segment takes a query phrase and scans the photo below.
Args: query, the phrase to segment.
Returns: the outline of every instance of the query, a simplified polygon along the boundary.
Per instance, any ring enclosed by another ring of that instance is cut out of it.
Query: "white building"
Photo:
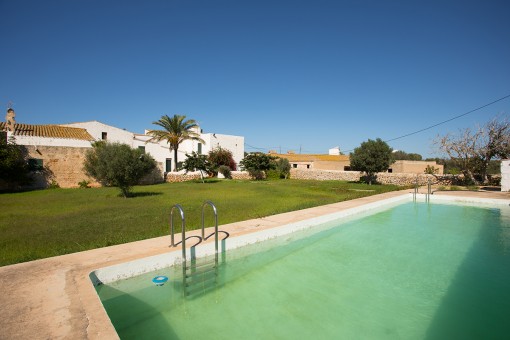
[[[151,137],[147,134],[148,130],[145,130],[145,134],[138,134],[134,133],[95,121],[67,124],[62,124],[61,126],[80,128],[84,129],[97,141],[103,140],[121,143],[129,145],[133,148],[142,148],[154,158],[157,162],[161,164],[164,172],[170,172],[174,165],[174,152],[169,150],[169,145],[166,141],[156,142],[148,142]],[[240,136],[227,135],[212,133],[202,133],[199,127],[197,129],[201,138],[206,143],[202,143],[195,141],[187,140],[180,144],[178,151],[178,163],[183,162],[186,158],[186,154],[191,154],[193,151],[199,154],[205,154],[214,149],[220,147],[228,150],[232,152],[234,160],[237,165],[244,157],[244,137]]]

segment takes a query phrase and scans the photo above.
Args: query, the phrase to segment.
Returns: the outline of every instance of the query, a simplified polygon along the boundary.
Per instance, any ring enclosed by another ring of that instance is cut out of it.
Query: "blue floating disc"
[[[158,286],[161,286],[168,281],[168,277],[164,276],[157,276],[152,279],[152,282]]]

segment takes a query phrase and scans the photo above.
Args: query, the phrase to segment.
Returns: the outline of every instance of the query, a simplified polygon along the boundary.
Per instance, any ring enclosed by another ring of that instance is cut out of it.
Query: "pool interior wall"
[[[485,338],[491,338],[490,330],[482,330],[484,329],[470,327],[470,322],[465,325],[462,324],[466,322],[466,318],[456,318],[456,314],[448,310],[448,308],[442,308],[435,314],[435,318],[431,320],[432,324],[437,326],[428,327],[428,332],[419,335],[419,338],[438,338],[445,337],[445,329],[450,329],[451,330],[450,324],[452,324],[456,327],[464,327],[467,331],[463,333],[456,330],[452,335],[456,334],[457,335],[461,334],[469,337],[469,331],[479,332],[476,334],[470,334],[473,336],[476,338],[480,338],[482,336]],[[419,273],[415,273],[409,277],[405,277],[393,283],[387,287],[390,290],[395,290],[399,284],[412,285],[411,289],[412,288],[418,289],[418,293],[422,288],[418,287],[419,288],[414,287],[414,285],[419,285],[423,281],[429,281],[428,285],[434,285],[438,287],[425,294],[439,294],[439,296],[444,296],[444,300],[451,300],[458,304],[459,303],[464,303],[464,299],[460,299],[456,296],[459,289],[452,290],[448,288],[451,280],[449,278],[446,280],[440,280],[437,282],[436,278],[431,278],[423,277],[420,281],[415,278],[421,274]],[[408,328],[406,331],[405,327],[399,326],[398,327],[394,325],[394,318],[398,317],[398,313],[404,313],[401,318],[404,318],[406,312],[405,307],[403,310],[399,309],[393,309],[392,315],[388,315],[388,319],[383,322],[382,328],[382,333],[372,334],[368,333],[364,333],[367,336],[376,335],[379,337],[384,336],[382,337],[392,338],[405,335],[417,335],[413,333]],[[314,222],[310,224],[304,223],[300,223],[290,228],[292,231],[301,230],[301,232],[295,233],[284,238],[287,239],[292,239],[292,242],[299,240],[311,235],[313,231],[305,229],[310,229],[310,226],[317,223],[316,219],[314,219]],[[407,199],[403,200],[393,200],[385,201],[384,204],[378,205],[377,204],[369,207],[370,214],[386,210],[390,208],[405,202],[406,200],[409,201],[408,197]],[[468,205],[477,206],[494,207],[496,203],[496,208],[500,207],[501,209],[508,205],[501,205],[499,200],[496,202],[485,200],[481,201],[477,200],[461,200],[463,206]],[[504,334],[504,331],[508,331],[508,327],[501,327],[501,325],[494,324],[493,330],[498,332],[496,334],[492,333],[494,339],[503,334]],[[348,217],[348,219],[354,219],[360,215],[360,213],[365,212],[363,215],[367,215],[366,210],[361,209],[361,210],[352,211],[345,214],[344,217]],[[479,294],[480,292],[473,291],[473,296],[485,296],[487,300],[491,302],[498,301],[496,296],[491,296],[490,293],[484,292],[485,295]],[[339,295],[343,295],[343,298],[349,298],[349,296],[345,296],[346,292],[346,288],[335,292],[336,287],[332,286],[329,288],[335,293],[329,298],[333,299],[334,296]],[[320,219],[323,224],[320,228],[322,231],[326,230],[326,234],[328,229],[328,224],[331,220],[330,216]],[[453,262],[463,262],[459,260],[465,256],[463,254],[469,250],[470,246],[467,246],[464,252],[463,248],[461,248],[457,255],[457,259]],[[452,203],[454,204],[460,201],[457,199],[453,200],[449,199],[440,199],[434,200],[443,204],[448,203]],[[460,291],[468,289],[472,289],[476,290],[482,288],[478,285],[469,285],[466,287],[461,287]],[[422,305],[418,307],[425,308],[430,308],[423,304],[427,304],[427,300],[426,295],[424,300],[416,299],[416,302]],[[350,320],[349,324],[356,324],[357,318],[364,319],[363,315],[359,314],[359,315]],[[487,311],[485,314],[490,314],[493,310],[490,308],[483,308],[483,302],[480,309],[481,312]],[[502,299],[506,299],[506,302],[502,302],[502,308],[508,308],[508,297],[501,296]],[[193,310],[192,303],[189,303],[188,306],[189,307],[188,312],[197,314],[200,311]],[[292,291],[293,287],[292,282],[287,282],[285,286],[286,286],[286,290]],[[462,275],[460,276],[472,275],[469,270],[459,270]],[[271,287],[275,286],[280,282],[275,282],[269,281],[269,286],[265,289],[271,289]],[[492,282],[491,284],[497,286],[502,284],[504,285],[506,281],[498,282],[499,281],[494,282],[489,280],[486,280]],[[263,243],[263,249],[267,249],[267,246],[271,246],[272,241]],[[283,227],[283,231],[279,230],[277,234],[283,235],[289,231]],[[362,313],[355,308],[350,310],[348,314],[358,313]],[[280,271],[277,271],[267,276],[274,276],[278,277]],[[369,244],[371,240],[367,240],[367,246],[370,244],[373,249],[378,243]],[[468,320],[475,321],[477,316],[473,314]],[[494,315],[493,320],[501,320],[500,315]],[[225,296],[219,296],[227,301],[230,296],[227,295]],[[278,292],[275,292],[274,296],[275,300],[279,298]],[[179,323],[185,324],[187,319],[179,320]],[[249,301],[250,295],[245,296],[245,301]],[[343,275],[349,275],[349,271],[340,273]],[[411,300],[417,298],[413,295],[408,297]],[[360,263],[355,267],[357,268],[361,267],[364,263]],[[480,315],[479,318],[487,318],[487,315]],[[371,235],[370,234],[366,234],[363,239],[364,240]],[[444,324],[446,319],[448,320],[448,324],[446,328]],[[312,307],[316,301],[311,301],[309,302]],[[298,270],[301,265],[301,261],[297,267],[293,267]],[[352,315],[346,315],[345,320],[348,320],[348,317],[352,317]],[[493,287],[489,284],[489,285],[481,287],[488,288]],[[264,288],[258,287],[252,287],[252,289],[262,289]],[[271,235],[264,235],[265,238],[271,238]],[[473,303],[473,301],[469,298],[467,303]],[[278,252],[278,248],[273,252],[272,256],[275,256],[275,251]],[[212,299],[214,299],[215,295],[213,295],[207,298]],[[442,273],[438,272],[438,277],[442,277]],[[441,333],[433,333],[437,330],[441,330]],[[365,320],[358,325],[360,326],[368,320]],[[460,281],[456,278],[453,282],[454,286],[456,281]],[[414,326],[409,328],[415,329],[420,327]],[[303,248],[299,246],[299,242],[297,242],[298,249]],[[275,332],[279,329],[274,325]],[[434,256],[434,250],[429,256]],[[310,257],[312,257],[314,253],[309,253]],[[235,259],[228,258],[230,262]],[[413,251],[413,249],[409,249],[409,253]],[[299,290],[296,290],[296,294],[299,294]],[[322,295],[318,295],[318,299],[320,299]],[[109,287],[105,286],[104,288],[108,290]],[[179,258],[177,256],[176,260],[179,262]],[[338,219],[338,216],[335,216],[334,219]],[[380,297],[376,296],[373,298],[376,299]],[[222,335],[218,333],[217,336],[219,337]],[[447,289],[448,294],[444,294]],[[256,303],[258,301],[252,301],[252,303]],[[340,309],[338,313],[343,313]],[[384,285],[384,282],[381,282],[381,285]],[[351,335],[356,335],[356,333],[352,333]],[[487,254],[482,253],[485,257]],[[230,317],[234,318],[235,314]],[[481,253],[477,253],[476,257]],[[242,266],[246,266],[245,262]],[[288,265],[292,265],[292,263],[288,263]],[[217,294],[215,298],[219,298]],[[296,313],[295,309],[292,313]],[[253,314],[253,318],[257,317]],[[325,314],[324,318],[328,318]],[[479,300],[475,302],[480,303]],[[336,215],[335,213],[330,215]],[[429,235],[433,237],[435,235]],[[440,270],[439,268],[434,270]],[[502,279],[506,279],[503,276]],[[461,281],[467,281],[462,279]],[[366,300],[364,303],[368,303]],[[268,313],[271,311],[265,311]],[[302,331],[306,331],[304,328]],[[364,332],[367,332],[366,328]],[[334,334],[334,331],[330,334]],[[363,334],[363,330],[359,330],[362,332]],[[403,333],[397,333],[399,332],[405,332]],[[273,333],[275,336],[277,333]],[[327,332],[322,334],[328,334]],[[335,244],[332,245],[334,248]],[[487,290],[492,290],[490,289],[484,289]],[[353,331],[356,332],[355,328]],[[388,249],[383,249],[386,251]],[[113,294],[118,294],[114,292]],[[473,324],[476,322],[471,322]],[[385,332],[387,333],[385,337]],[[469,213],[469,210],[466,212]],[[318,264],[320,265],[320,261]],[[483,266],[485,267],[485,263]],[[171,301],[170,299],[167,301]],[[371,272],[372,270],[368,271]],[[391,256],[391,250],[390,253]]]

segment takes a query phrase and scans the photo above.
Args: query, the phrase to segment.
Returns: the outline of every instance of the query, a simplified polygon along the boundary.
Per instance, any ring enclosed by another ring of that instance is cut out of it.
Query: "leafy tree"
[[[353,170],[365,172],[369,184],[372,184],[372,180],[375,180],[377,172],[381,172],[387,170],[389,166],[393,161],[392,154],[392,150],[387,143],[378,138],[375,141],[370,139],[368,141],[364,142],[358,147],[354,149],[353,153],[350,154],[350,163]]]
[[[422,156],[420,154],[414,153],[407,153],[404,151],[394,151],[393,154],[393,159],[396,160],[403,160],[420,161],[422,160]]]
[[[0,138],[0,182],[4,181],[8,190],[14,190],[23,185],[29,184],[32,181],[29,175],[30,171],[28,163],[28,150],[23,146],[16,145],[14,138],[7,140],[3,138]]]
[[[468,182],[479,182],[488,183],[487,171],[493,159],[501,159],[510,157],[510,123],[507,119],[501,120],[494,119],[473,131],[469,128],[460,131],[457,135],[449,133],[444,136],[438,136],[434,142],[439,151],[447,154],[458,168],[461,170]],[[478,181],[475,174],[479,175],[480,180]]]
[[[434,167],[435,166],[427,165],[424,171],[425,174],[431,174],[433,175],[438,173],[439,171],[439,169]]]
[[[187,116],[181,115],[175,115],[172,117],[165,115],[159,120],[152,123],[163,128],[163,130],[149,130],[147,134],[153,137],[148,142],[154,141],[158,142],[165,140],[169,145],[169,149],[174,151],[174,171],[177,171],[178,156],[177,152],[180,144],[187,140],[193,140],[206,144],[200,137],[200,134],[193,130],[198,127],[198,125],[195,120],[191,119],[185,120]]]
[[[243,160],[241,160],[240,165],[242,169],[247,171],[251,176],[257,180],[263,179],[266,171],[271,169],[275,169],[276,166],[274,162],[275,157],[259,152],[254,152],[256,153],[251,153],[247,154]]]
[[[151,172],[156,166],[156,162],[149,154],[145,154],[139,149],[133,149],[126,144],[98,142],[94,144],[92,149],[87,151],[84,164],[84,169],[86,174],[94,178],[103,185],[119,187],[121,192],[124,197],[130,196],[131,187],[137,184],[143,177]]]
[[[212,169],[217,173],[220,166],[227,166],[231,170],[236,170],[236,164],[233,158],[233,154],[230,150],[222,148],[219,146],[208,153],[208,159],[211,164]]]
[[[286,158],[280,158],[275,161],[276,166],[276,170],[279,172],[280,178],[288,179],[287,178],[289,177],[290,173],[291,166],[289,160]]]
[[[186,154],[186,159],[182,165],[182,169],[186,170],[186,173],[192,171],[199,171],[201,176],[202,182],[204,182],[204,172],[207,173],[211,171],[211,165],[207,158],[207,156],[199,154],[193,151],[192,154]]]

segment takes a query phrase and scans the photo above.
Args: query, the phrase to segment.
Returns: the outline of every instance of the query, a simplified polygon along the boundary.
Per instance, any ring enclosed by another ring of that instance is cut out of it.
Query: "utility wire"
[[[459,118],[484,108],[496,103],[510,97],[510,94],[509,94],[505,96],[486,104],[469,111],[436,124],[430,126],[410,133],[397,137],[391,139],[385,140],[385,142],[389,142],[410,136],[430,129]],[[342,151],[346,153],[349,152],[354,151],[354,149],[344,151]]]
[[[443,124],[459,118],[467,115],[474,112],[498,102],[510,97],[510,94],[484,105],[472,110],[444,121],[419,130],[414,132],[391,139],[384,141],[388,142],[396,140],[413,135]]]

